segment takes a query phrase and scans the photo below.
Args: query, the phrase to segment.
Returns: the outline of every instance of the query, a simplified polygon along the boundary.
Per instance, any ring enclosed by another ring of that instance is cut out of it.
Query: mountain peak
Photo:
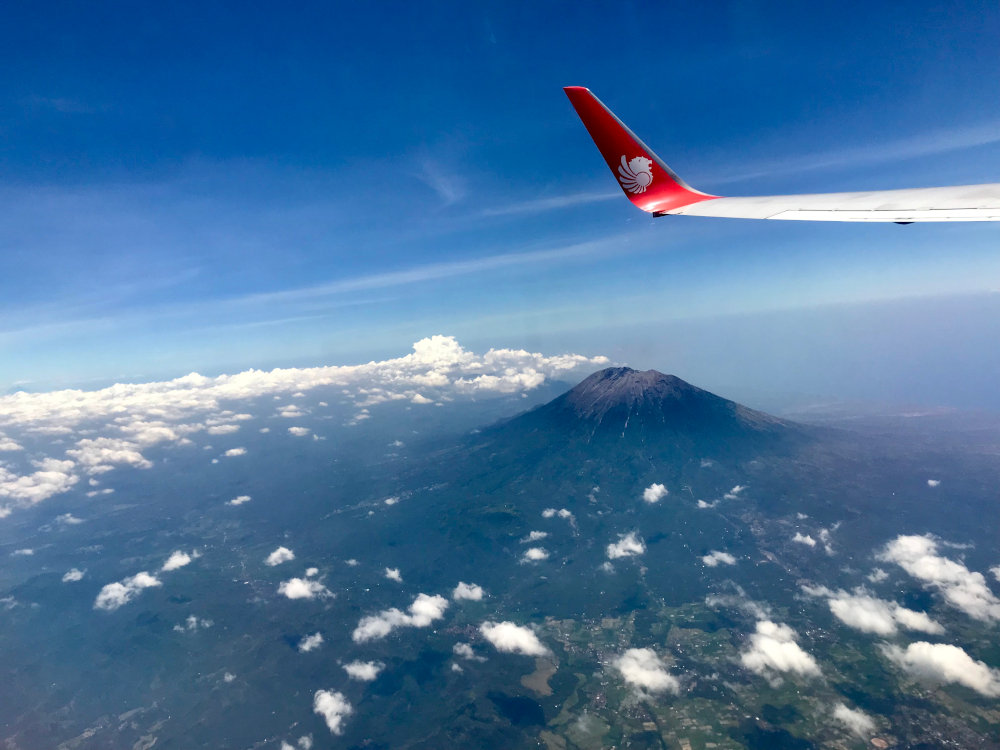
[[[565,394],[566,400],[581,417],[589,419],[602,417],[609,411],[623,406],[631,410],[639,410],[645,405],[654,405],[665,400],[681,400],[705,392],[674,376],[665,374],[655,370],[638,371],[627,367],[612,367],[594,373]]]
[[[801,433],[799,427],[767,414],[753,410],[692,385],[677,377],[654,370],[639,371],[626,367],[612,367],[594,373],[570,390],[550,402],[512,420],[502,430],[509,435],[516,431],[542,438],[548,434],[556,444],[580,438],[589,443],[608,440],[624,445],[645,446],[644,450],[659,446],[665,451],[709,455],[748,453]]]

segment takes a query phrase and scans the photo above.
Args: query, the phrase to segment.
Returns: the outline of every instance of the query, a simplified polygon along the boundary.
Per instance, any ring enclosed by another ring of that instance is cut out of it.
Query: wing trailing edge
[[[589,90],[583,87],[565,87],[564,91],[627,197],[635,206],[655,216],[682,215],[727,218],[857,222],[892,222],[899,223],[955,221],[1000,221],[1000,183],[977,185],[878,191],[744,197],[720,197],[694,189],[680,178]]]

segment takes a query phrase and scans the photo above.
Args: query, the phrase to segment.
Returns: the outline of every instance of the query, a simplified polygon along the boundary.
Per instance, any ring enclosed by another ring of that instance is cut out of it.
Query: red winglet
[[[656,214],[718,197],[693,189],[679,177],[595,96],[585,87],[565,87],[564,90],[628,199],[641,210]]]

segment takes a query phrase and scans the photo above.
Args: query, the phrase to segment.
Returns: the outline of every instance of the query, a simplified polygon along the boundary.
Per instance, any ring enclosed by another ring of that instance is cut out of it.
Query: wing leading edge
[[[878,191],[747,197],[720,197],[696,190],[682,180],[596,97],[585,87],[566,87],[564,90],[625,194],[635,206],[655,216],[676,215],[754,219],[906,223],[937,221],[1000,221],[1000,183],[960,186]]]

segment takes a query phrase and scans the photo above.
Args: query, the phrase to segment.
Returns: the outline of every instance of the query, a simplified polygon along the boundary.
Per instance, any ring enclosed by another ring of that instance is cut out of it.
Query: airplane
[[[572,86],[564,90],[625,194],[634,205],[656,217],[670,215],[756,219],[898,223],[957,221],[1000,221],[1000,183],[960,186],[872,191],[745,197],[721,197],[694,189],[678,176],[587,88]]]

